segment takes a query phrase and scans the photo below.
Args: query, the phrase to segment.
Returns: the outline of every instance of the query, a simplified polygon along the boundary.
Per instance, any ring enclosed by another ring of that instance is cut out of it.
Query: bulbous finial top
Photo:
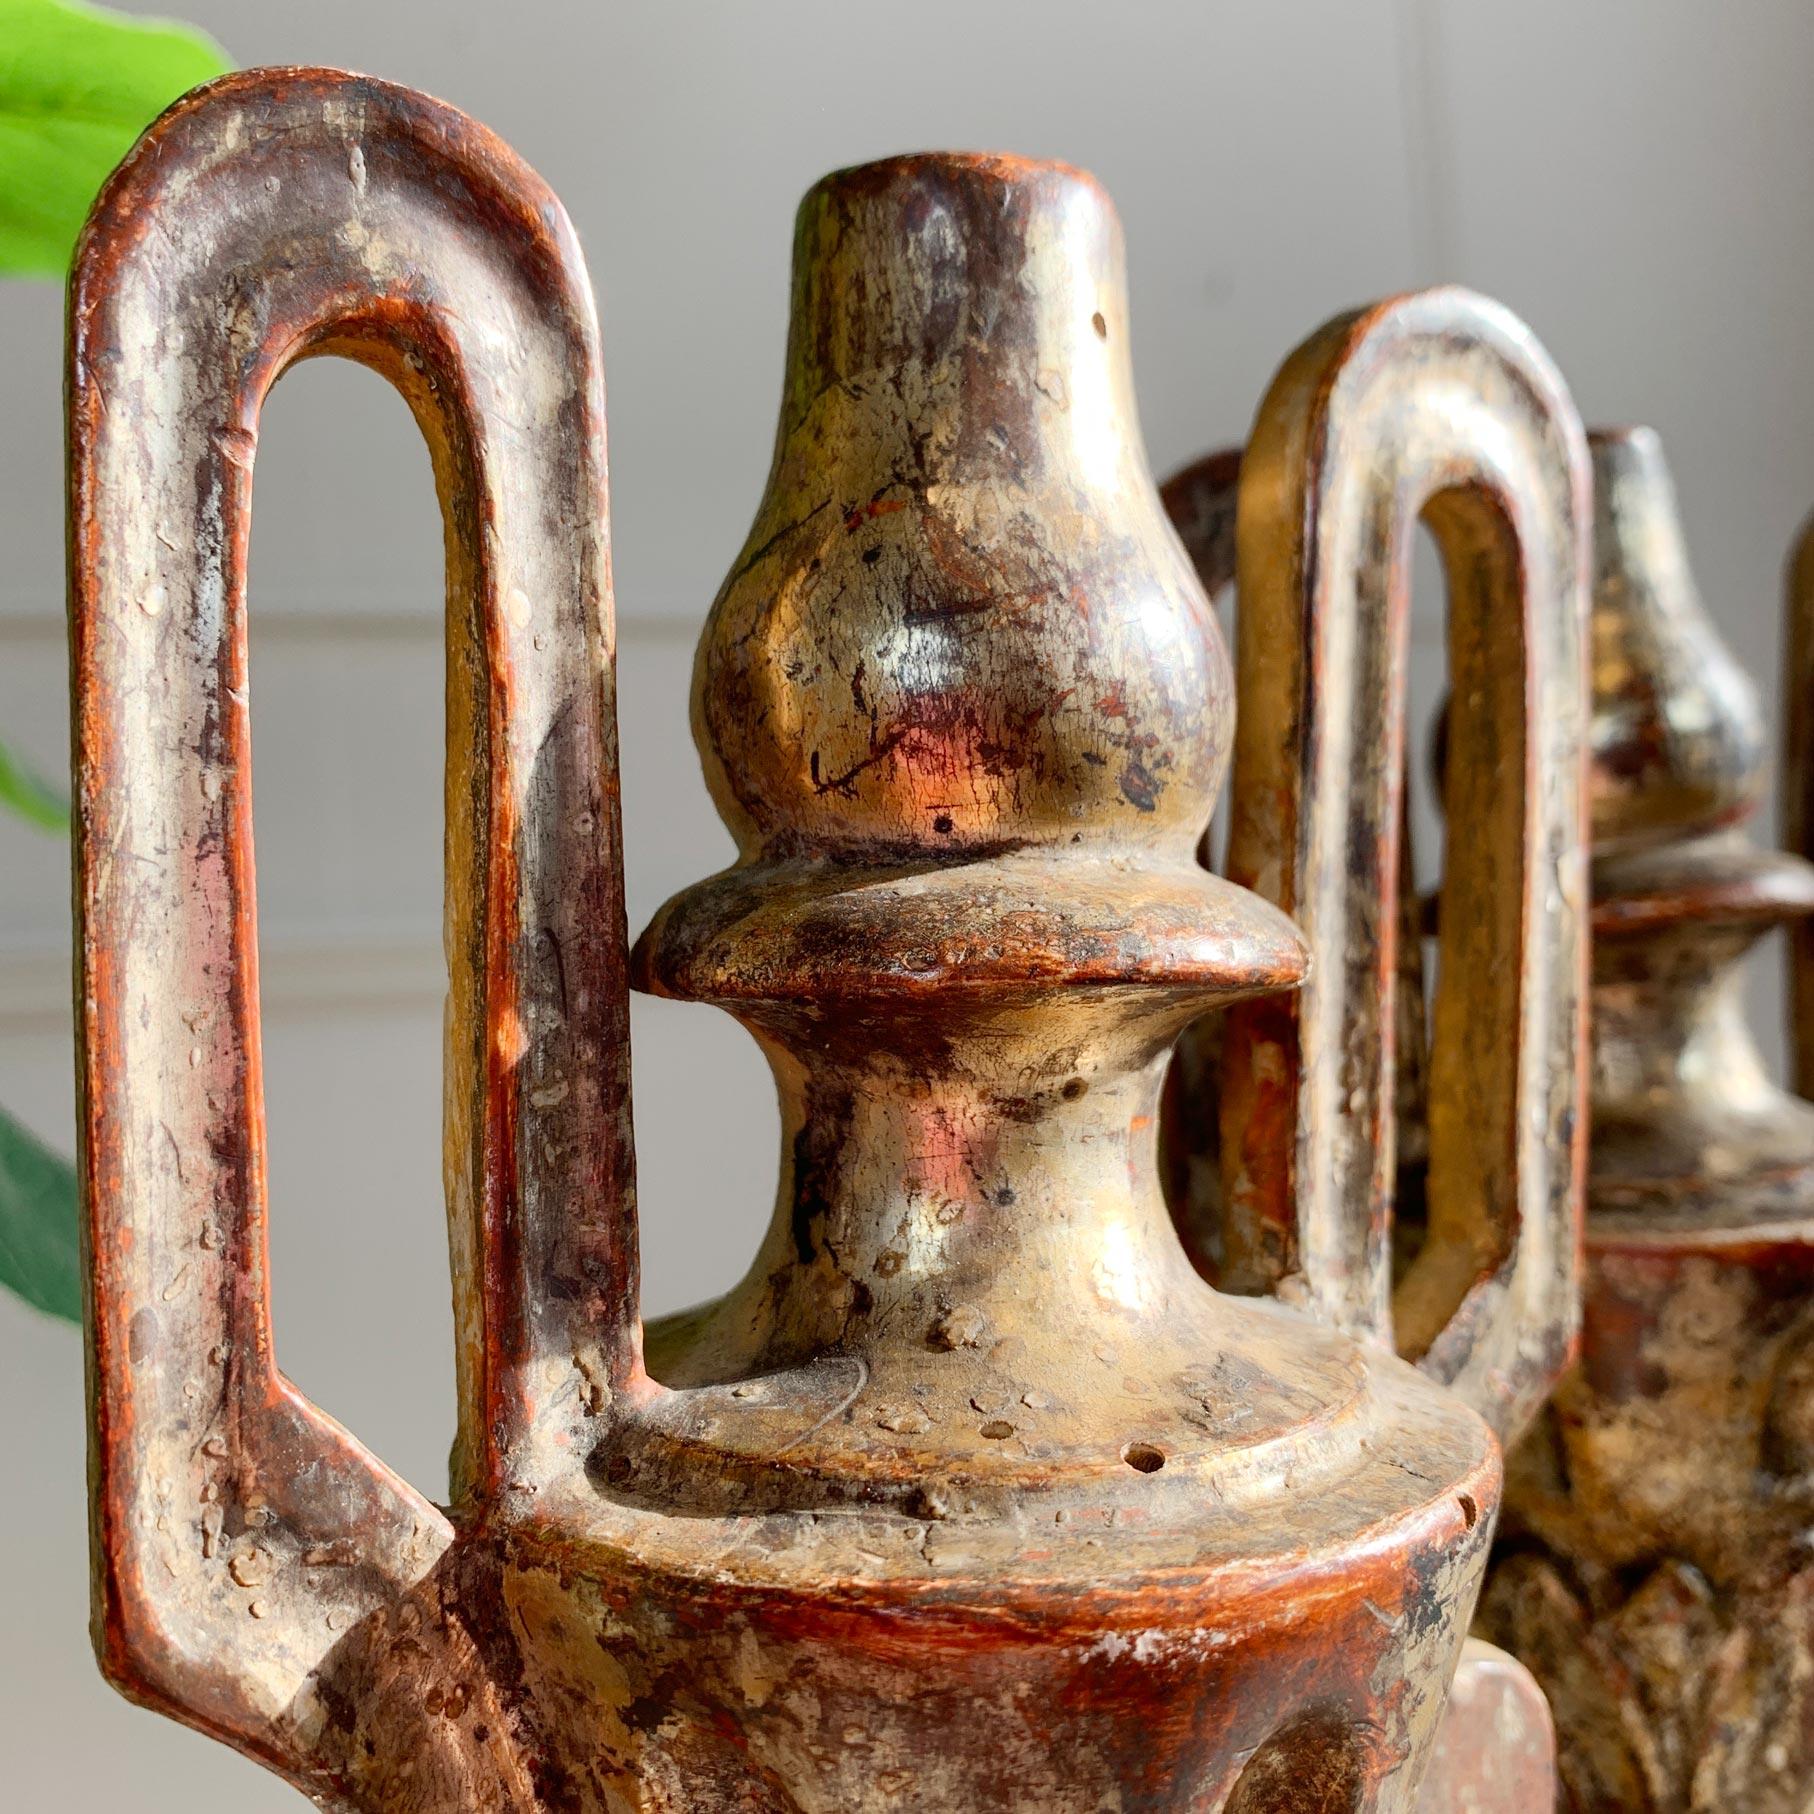
[[[1673,840],[1747,816],[1759,802],[1764,762],[1763,728],[1757,691],[1722,642],[1708,616],[1688,562],[1673,486],[1658,435],[1646,427],[1597,430],[1590,437],[1595,483],[1595,561],[1593,611],[1593,837],[1599,850]]]
[[[695,727],[714,794],[747,857],[822,854],[918,861],[1036,842],[1166,845],[1187,861],[1220,788],[1232,723],[1228,655],[1208,603],[1163,515],[1141,446],[1133,399],[1120,230],[1110,203],[1093,179],[1059,165],[980,155],[920,155],[835,173],[809,191],[798,214],[788,373],[772,474],[750,538],[714,608],[695,672]]]

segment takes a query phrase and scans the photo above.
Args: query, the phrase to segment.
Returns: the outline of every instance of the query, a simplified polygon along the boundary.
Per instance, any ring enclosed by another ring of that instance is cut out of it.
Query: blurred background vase
[[[1757,941],[1814,913],[1814,865],[1759,845],[1752,829],[1764,796],[1765,744],[1758,694],[1725,647],[1695,585],[1659,437],[1638,427],[1595,434],[1593,1067],[1586,1300],[1581,1358],[1509,1465],[1507,1509],[1479,1625],[1531,1665],[1548,1692],[1558,1724],[1565,1805],[1572,1810],[1804,1810],[1814,1789],[1814,1574],[1808,1555],[1814,1476],[1814,1108],[1777,1085],[1748,1025],[1741,967]]]

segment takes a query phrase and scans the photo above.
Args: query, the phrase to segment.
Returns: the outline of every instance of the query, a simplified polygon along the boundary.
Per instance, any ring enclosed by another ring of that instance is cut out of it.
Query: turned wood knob
[[[899,158],[824,179],[799,209],[788,369],[773,471],[744,555],[718,599],[700,654],[695,705],[712,789],[744,848],[953,858],[1015,842],[1121,844],[1189,850],[1212,812],[1233,735],[1230,673],[1225,643],[1157,502],[1135,419],[1119,222],[1095,180],[1065,167],[997,157]]]

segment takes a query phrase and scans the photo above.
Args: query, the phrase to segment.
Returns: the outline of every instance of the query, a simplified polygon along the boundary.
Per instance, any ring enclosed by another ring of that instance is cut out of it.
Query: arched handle
[[[1253,1251],[1236,1252],[1234,1277],[1221,1263],[1224,1250],[1221,1207],[1219,1096],[1222,1013],[1215,1012],[1193,1023],[1182,1036],[1168,1083],[1162,1137],[1177,1229],[1199,1270],[1223,1284],[1247,1283]],[[1394,1000],[1395,1133],[1402,1181],[1406,1160],[1421,1164],[1427,1109],[1428,1034],[1423,971],[1423,903],[1417,896],[1409,787],[1403,787],[1399,823],[1398,967]],[[1161,486],[1161,501],[1212,602],[1236,582],[1236,525],[1243,450],[1224,447],[1180,469]],[[1206,831],[1202,855],[1207,867],[1215,868]],[[1277,1281],[1268,1276],[1258,1288],[1271,1289]]]
[[[1784,756],[1780,786],[1780,805],[1784,847],[1814,861],[1814,516],[1803,523],[1791,550],[1786,572],[1785,648],[1783,692]],[[1794,1088],[1803,1098],[1814,1099],[1814,917],[1798,916],[1788,923],[1789,956],[1788,1029]]]
[[[81,1152],[87,1227],[97,1648],[124,1688],[281,1765],[296,1695],[347,1630],[422,1580],[453,1535],[448,1521],[296,1391],[276,1369],[270,1338],[245,615],[246,558],[259,408],[273,381],[300,357],[337,352],[375,368],[405,395],[431,447],[446,526],[448,586],[448,1188],[460,1347],[457,1495],[471,1517],[552,1466],[561,1439],[639,1375],[602,389],[591,295],[573,231],[549,189],[489,133],[442,103],[329,70],[240,73],[187,97],[156,123],[102,193],[78,251],[70,310],[69,432],[80,979]]]
[[[1584,1142],[1586,905],[1585,742],[1590,479],[1583,429],[1558,375],[1526,329],[1497,305],[1452,288],[1401,298],[1331,323],[1288,359],[1262,405],[1245,459],[1238,506],[1237,724],[1229,871],[1295,916],[1311,944],[1314,971],[1302,992],[1231,1009],[1221,1145],[1227,1236],[1236,1266],[1350,1330],[1396,1345],[1477,1407],[1503,1436],[1521,1426],[1567,1361],[1577,1327]],[[1453,691],[1447,787],[1448,843],[1430,1065],[1428,1240],[1393,1293],[1393,1046],[1412,532],[1420,517],[1435,533],[1447,570]]]

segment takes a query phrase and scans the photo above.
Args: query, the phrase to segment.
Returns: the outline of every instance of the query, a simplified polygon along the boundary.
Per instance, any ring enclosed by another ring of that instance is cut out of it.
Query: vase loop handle
[[[1242,463],[1236,519],[1238,700],[1228,871],[1294,916],[1312,947],[1312,973],[1301,994],[1246,1002],[1229,1011],[1221,1137],[1226,1259],[1236,1287],[1277,1290],[1354,1333],[1395,1346],[1463,1395],[1505,1438],[1523,1426],[1566,1363],[1577,1331],[1584,1146],[1586,923],[1585,743],[1590,476],[1583,429],[1560,378],[1529,332],[1503,309],[1465,291],[1439,288],[1333,321],[1289,358],[1264,401]],[[1427,1238],[1393,1289],[1394,1059],[1413,530],[1431,528],[1447,569],[1452,697],[1446,786],[1448,838],[1429,1064]]]
[[[447,534],[448,759],[446,1168],[460,1346],[455,1501],[479,1517],[640,1376],[602,386],[591,292],[571,226],[548,188],[493,136],[450,108],[393,86],[324,70],[265,70],[232,75],[184,99],[154,125],[101,194],[78,249],[71,294],[68,406],[80,977],[80,1134],[89,1275],[97,1643],[107,1672],[129,1692],[281,1763],[294,1700],[344,1633],[423,1581],[453,1537],[449,1520],[298,1392],[276,1368],[270,1326],[245,596],[254,452],[264,396],[299,358],[335,352],[374,368],[406,397],[430,446]]]

